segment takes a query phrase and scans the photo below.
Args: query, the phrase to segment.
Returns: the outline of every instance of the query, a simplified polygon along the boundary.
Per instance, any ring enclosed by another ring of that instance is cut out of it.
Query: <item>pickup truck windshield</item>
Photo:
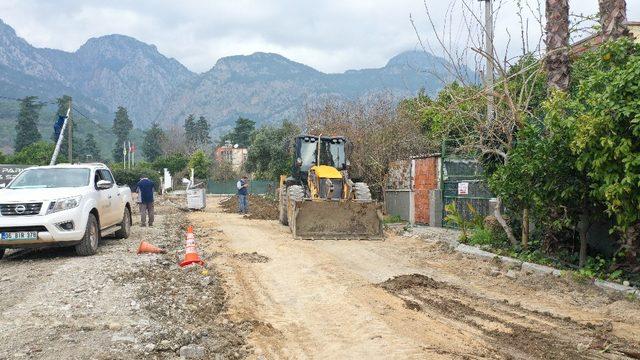
[[[48,188],[81,187],[89,185],[90,168],[72,168],[68,169],[60,168],[45,168],[43,169],[29,169],[22,172],[18,176],[8,187],[10,189]]]

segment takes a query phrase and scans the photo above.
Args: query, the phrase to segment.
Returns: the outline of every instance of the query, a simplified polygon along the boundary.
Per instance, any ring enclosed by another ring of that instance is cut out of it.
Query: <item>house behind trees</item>
[[[217,162],[226,162],[231,164],[234,171],[240,171],[242,168],[247,158],[248,150],[247,148],[240,147],[236,144],[234,145],[229,141],[225,141],[225,144],[217,148],[215,152],[215,157]]]

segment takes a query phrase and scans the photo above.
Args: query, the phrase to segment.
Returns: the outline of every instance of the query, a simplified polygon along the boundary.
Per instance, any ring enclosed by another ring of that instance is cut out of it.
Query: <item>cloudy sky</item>
[[[440,51],[426,12],[424,0],[143,0],[130,1],[118,0],[1,0],[0,5],[0,17],[17,31],[19,35],[35,46],[74,51],[89,38],[114,33],[124,34],[155,45],[163,55],[175,58],[193,71],[202,72],[211,68],[219,58],[230,55],[249,54],[258,51],[277,52],[293,60],[304,63],[326,72],[340,72],[350,69],[384,66],[388,59],[404,50],[421,48],[410,20],[411,15],[425,46],[436,52]],[[469,43],[465,24],[474,23],[473,13],[481,14],[481,4],[475,0],[465,0],[470,6],[465,10],[464,0],[425,0],[438,34],[447,33],[445,42],[461,49]],[[519,19],[515,12],[517,0],[496,0],[497,5],[496,41],[498,53],[517,52],[521,47]],[[527,5],[523,22],[528,23],[529,45],[534,49],[539,37],[539,27],[536,23],[537,0],[522,0]],[[597,0],[573,0],[571,4],[571,13],[594,14],[597,10]],[[628,19],[640,21],[640,1],[628,1]],[[478,26],[471,26],[477,38]]]

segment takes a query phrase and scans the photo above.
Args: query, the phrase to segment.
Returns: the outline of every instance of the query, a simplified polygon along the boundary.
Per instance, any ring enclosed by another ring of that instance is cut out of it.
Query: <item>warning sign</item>
[[[457,190],[458,195],[468,195],[469,187],[469,183],[467,182],[461,182],[459,183],[458,184],[458,192]]]

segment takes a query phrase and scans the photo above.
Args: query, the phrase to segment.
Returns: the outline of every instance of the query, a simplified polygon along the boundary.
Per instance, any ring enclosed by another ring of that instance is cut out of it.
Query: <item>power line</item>
[[[0,95],[0,99],[2,99],[20,102],[24,100],[24,98],[14,98]],[[57,104],[57,100],[50,100],[48,101],[39,101],[38,103],[42,105],[51,104]],[[35,97],[37,97],[36,95]]]

